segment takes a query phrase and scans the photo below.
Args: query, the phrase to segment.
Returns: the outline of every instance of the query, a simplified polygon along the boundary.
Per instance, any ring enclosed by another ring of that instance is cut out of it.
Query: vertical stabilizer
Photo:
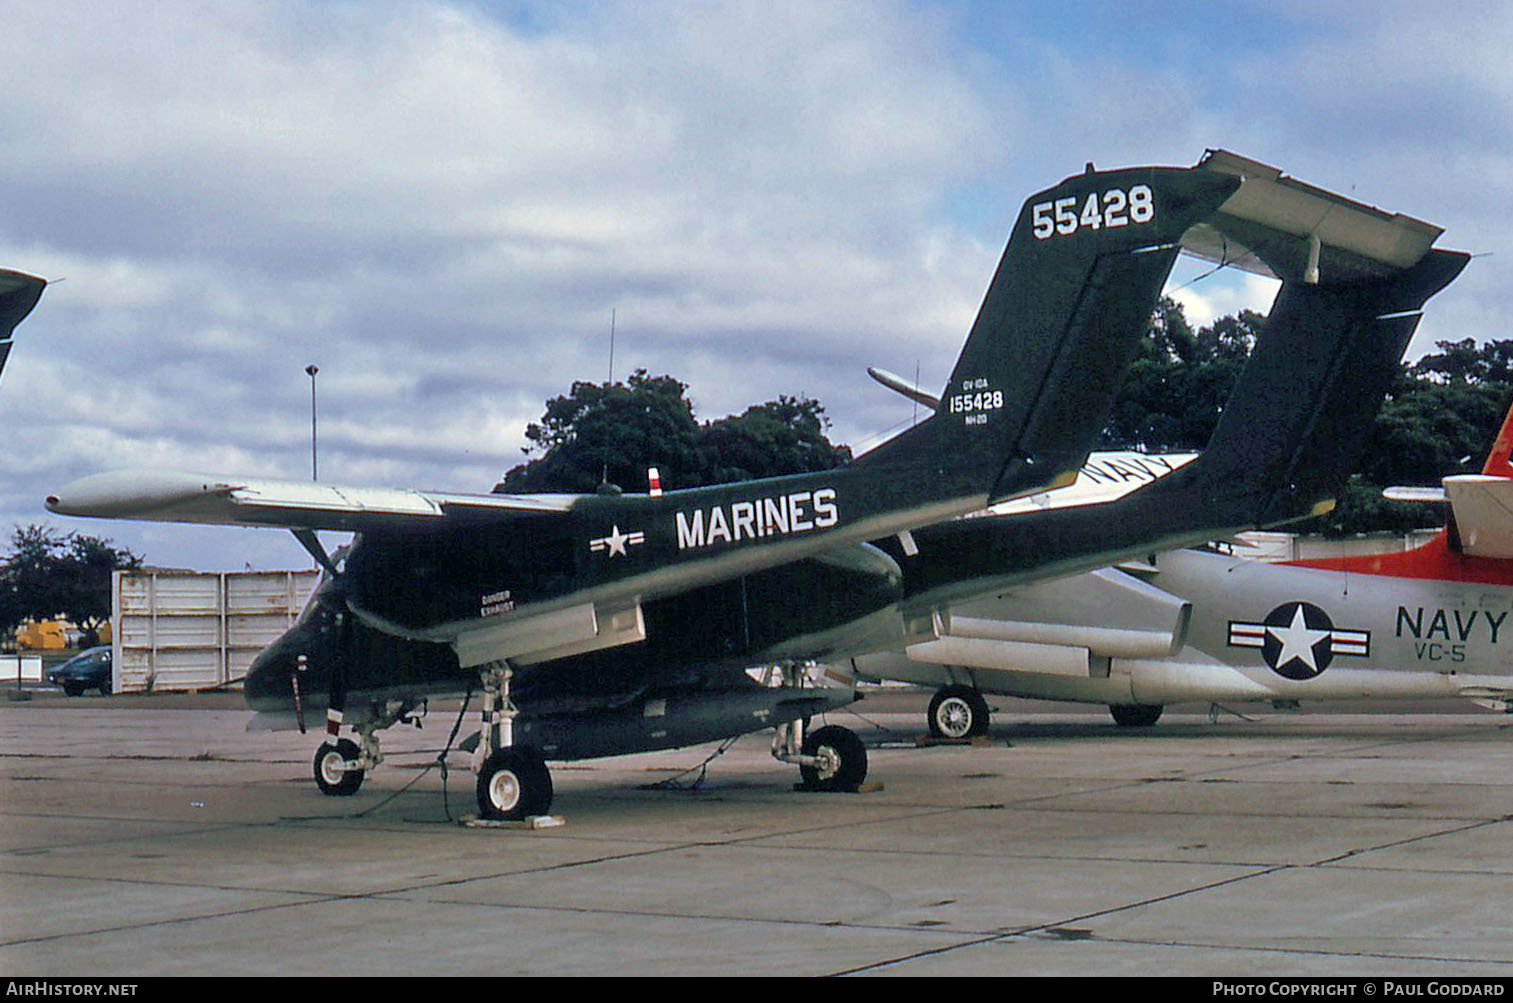
[[[2,371],[12,343],[12,334],[15,328],[31,311],[37,303],[46,284],[45,280],[16,271],[0,270],[0,371]]]
[[[1513,477],[1513,462],[1510,462],[1510,454],[1513,454],[1513,407],[1510,407],[1481,471],[1484,476]]]
[[[898,465],[915,450],[936,458],[942,479],[964,470],[988,479],[982,488],[992,502],[1046,485],[1046,471],[1056,471],[1050,483],[1070,482],[1107,417],[1122,373],[1132,358],[1186,231],[1211,216],[1240,185],[1240,179],[1195,169],[1147,168],[1078,174],[1026,201],[935,414],[924,423],[858,460],[863,465]]]
[[[1231,520],[1237,525],[1268,525],[1304,517],[1327,509],[1364,454],[1376,413],[1392,381],[1427,300],[1456,277],[1469,259],[1464,253],[1432,250],[1416,265],[1390,277],[1331,284],[1285,281],[1249,360],[1202,456],[1174,477],[1175,483],[1155,494],[1186,486],[1192,506],[1209,507],[1215,527]]]

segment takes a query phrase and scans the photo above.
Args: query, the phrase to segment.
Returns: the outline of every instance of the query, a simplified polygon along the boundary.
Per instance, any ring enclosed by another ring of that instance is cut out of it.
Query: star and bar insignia
[[[1260,649],[1263,658],[1274,671],[1288,679],[1303,680],[1314,678],[1325,670],[1336,656],[1368,657],[1370,649],[1370,631],[1336,628],[1327,613],[1316,605],[1301,601],[1291,601],[1275,607],[1262,622],[1229,621],[1228,644],[1232,647]]]
[[[645,536],[643,531],[635,531],[628,533],[622,533],[617,525],[614,525],[610,534],[599,538],[591,539],[589,543],[591,551],[596,553],[607,552],[610,557],[619,556],[628,556],[628,547],[645,543]]]

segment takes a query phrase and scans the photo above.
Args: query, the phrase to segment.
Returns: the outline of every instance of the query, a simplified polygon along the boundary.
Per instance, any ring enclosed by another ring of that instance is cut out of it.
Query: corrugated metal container
[[[42,659],[41,655],[20,654],[16,655],[0,655],[0,686],[7,682],[40,682],[42,678]]]
[[[165,571],[118,571],[113,575],[114,692],[189,691],[238,686],[255,656],[293,624],[320,578],[316,571],[198,573]]]

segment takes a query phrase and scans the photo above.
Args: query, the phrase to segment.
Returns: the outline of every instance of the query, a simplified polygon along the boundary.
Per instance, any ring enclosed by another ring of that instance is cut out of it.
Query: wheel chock
[[[460,826],[472,828],[530,830],[540,830],[565,826],[565,818],[555,815],[537,815],[518,820],[503,820],[485,819],[475,815],[464,815],[459,822]]]

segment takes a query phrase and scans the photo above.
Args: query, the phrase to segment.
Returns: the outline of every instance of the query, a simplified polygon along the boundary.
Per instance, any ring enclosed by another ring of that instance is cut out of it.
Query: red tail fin
[[[1483,475],[1503,477],[1513,477],[1513,461],[1510,461],[1510,454],[1513,454],[1513,407],[1511,407],[1498,433],[1482,470]]]

